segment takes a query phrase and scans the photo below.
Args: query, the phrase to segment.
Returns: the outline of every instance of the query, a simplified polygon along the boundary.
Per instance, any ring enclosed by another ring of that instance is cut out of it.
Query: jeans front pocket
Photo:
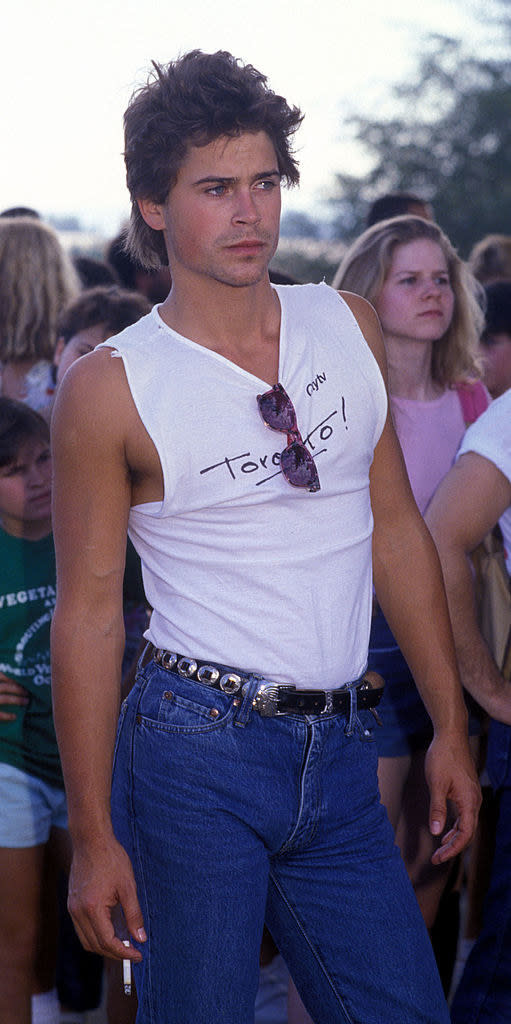
[[[137,723],[148,728],[170,732],[201,732],[215,730],[226,725],[232,721],[236,707],[231,697],[217,690],[183,678],[177,674],[158,667],[148,681],[138,706]]]

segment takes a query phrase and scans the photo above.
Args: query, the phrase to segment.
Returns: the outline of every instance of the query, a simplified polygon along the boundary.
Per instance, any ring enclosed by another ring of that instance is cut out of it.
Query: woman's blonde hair
[[[0,361],[13,362],[29,359],[52,359],[56,342],[57,317],[64,306],[80,292],[80,282],[71,260],[61,244],[55,231],[48,225],[32,217],[0,217]]]
[[[395,247],[422,239],[427,239],[439,245],[445,257],[455,301],[452,321],[447,331],[433,346],[431,373],[433,380],[442,386],[448,387],[460,381],[481,376],[477,355],[477,345],[484,326],[484,297],[482,288],[459,257],[447,237],[436,224],[415,216],[406,215],[380,222],[367,230],[352,244],[345,254],[333,279],[333,287],[358,294],[375,304],[388,273]]]

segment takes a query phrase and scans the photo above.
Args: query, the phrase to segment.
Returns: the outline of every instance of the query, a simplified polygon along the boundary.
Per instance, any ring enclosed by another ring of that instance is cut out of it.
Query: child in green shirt
[[[23,403],[0,396],[0,807],[0,962],[3,968],[0,989],[0,1019],[3,1024],[58,1024],[59,1008],[55,985],[57,913],[56,883],[59,868],[67,866],[69,854],[65,797],[52,715],[50,677],[50,626],[55,600],[55,560],[51,527],[51,467],[47,421]]]

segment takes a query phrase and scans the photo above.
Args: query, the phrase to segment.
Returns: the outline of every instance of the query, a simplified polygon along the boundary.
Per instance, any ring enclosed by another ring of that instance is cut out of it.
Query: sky
[[[11,0],[2,17],[0,52],[1,125],[4,144],[0,167],[0,210],[13,205],[32,205],[44,215],[78,215],[84,226],[113,234],[129,211],[122,157],[122,115],[133,89],[144,82],[152,59],[165,63],[194,47],[207,51],[226,49],[266,74],[273,89],[301,108],[306,116],[296,142],[303,180],[299,191],[286,196],[284,208],[310,209],[326,197],[333,184],[336,170],[353,170],[360,157],[343,138],[343,119],[355,112],[377,114],[390,94],[391,85],[412,74],[427,33],[436,32],[469,40],[482,29],[474,20],[467,0],[431,0],[421,6],[404,0],[275,0],[258,4],[244,0],[163,2],[152,0],[82,0],[82,4],[65,0]]]

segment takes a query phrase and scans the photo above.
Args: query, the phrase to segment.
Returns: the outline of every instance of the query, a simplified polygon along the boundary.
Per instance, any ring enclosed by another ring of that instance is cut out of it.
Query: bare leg
[[[40,928],[37,936],[34,993],[47,992],[55,986],[55,976],[57,956],[58,928],[59,919],[58,910],[58,884],[61,873],[68,875],[71,861],[71,845],[69,835],[66,830],[53,828],[48,841],[44,847],[44,853],[40,897]]]
[[[378,778],[381,800],[387,811],[388,817],[396,833],[402,811],[404,793],[411,765],[411,756],[401,756],[399,757],[380,757],[378,763]]]
[[[431,835],[428,824],[429,810],[429,793],[424,773],[425,751],[420,751],[408,757],[380,758],[378,767],[381,795],[396,833],[396,841],[400,849],[428,929],[432,927],[436,917],[441,896],[451,869],[451,864],[437,866],[431,865],[431,857],[439,842]]]
[[[438,866],[431,864],[431,858],[438,845],[438,839],[431,835],[428,824],[429,808],[429,794],[424,773],[424,751],[412,757],[412,764],[405,792],[402,811],[397,832],[397,841],[402,853],[427,927],[430,931],[437,916],[440,900],[452,868],[451,862]]]
[[[34,990],[37,941],[44,856],[44,845],[27,848],[0,848],[0,962],[2,966],[2,982],[0,986],[0,1021],[4,1024],[31,1024],[31,995]]]
[[[303,1004],[292,979],[290,979],[290,983],[288,995],[288,1024],[315,1024],[307,1012]]]

